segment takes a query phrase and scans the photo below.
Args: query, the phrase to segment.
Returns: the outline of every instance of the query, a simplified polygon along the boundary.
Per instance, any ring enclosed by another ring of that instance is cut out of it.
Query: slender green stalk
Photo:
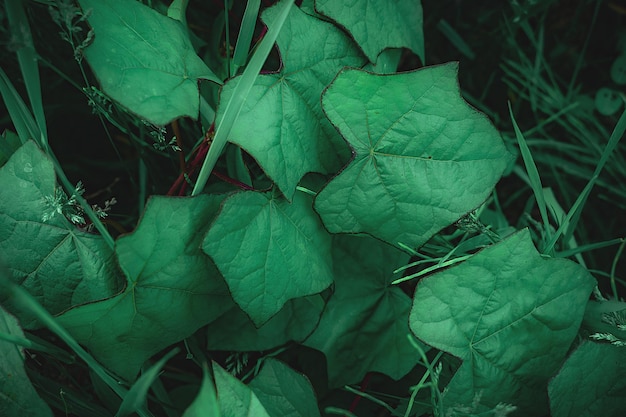
[[[226,105],[222,118],[216,124],[216,130],[214,139],[203,164],[197,181],[192,192],[192,196],[198,195],[203,190],[214,167],[226,143],[231,130],[242,108],[246,98],[257,78],[292,7],[294,0],[286,0],[275,6],[280,8],[276,20],[272,22],[268,31],[255,52],[243,73],[239,78],[232,97]]]
[[[240,28],[231,66],[231,77],[236,75],[238,69],[246,64],[250,47],[258,16],[260,7],[260,0],[248,0]]]
[[[543,188],[537,167],[523,135],[519,128],[513,114],[513,111],[509,102],[509,111],[512,122],[521,153],[529,179],[531,188],[535,196],[542,220],[546,236],[549,237],[550,231],[550,226],[546,203],[543,192]]]
[[[552,250],[558,239],[565,232],[565,241],[569,240],[576,229],[583,208],[588,198],[591,191],[604,167],[626,131],[626,110],[624,110],[615,127],[603,152],[591,178],[572,206],[567,215],[559,227],[546,246],[544,253]]]

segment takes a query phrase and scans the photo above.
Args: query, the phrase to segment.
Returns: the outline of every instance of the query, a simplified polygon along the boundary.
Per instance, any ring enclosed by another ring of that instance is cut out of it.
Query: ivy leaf
[[[295,194],[291,204],[276,193],[242,192],[233,195],[227,199],[215,221],[211,226],[203,244],[204,251],[211,256],[229,286],[233,299],[250,317],[256,326],[261,326],[279,311],[288,300],[319,293],[332,284],[331,241],[311,207],[310,198],[302,193]]]
[[[27,376],[24,366],[24,354],[22,348],[12,342],[5,340],[0,340],[0,415],[7,417],[52,417],[52,411],[38,395]],[[25,337],[15,318],[0,307],[0,333],[4,334],[3,339],[12,337],[23,338]]]
[[[292,197],[300,178],[309,171],[323,173],[336,172],[349,157],[348,150],[323,114],[320,103],[321,92],[343,66],[361,66],[366,62],[355,45],[342,31],[333,25],[308,15],[293,7],[277,39],[282,61],[281,69],[278,73],[260,75],[251,90],[228,139],[242,148],[256,159],[265,172],[269,175],[288,199]],[[236,77],[225,84],[220,97],[220,103],[228,103],[238,81]],[[270,8],[263,13],[263,20],[270,25],[275,16],[276,8]],[[218,107],[217,121],[221,119],[225,106]]]
[[[63,193],[57,187],[53,164],[34,142],[28,141],[13,154],[9,160],[0,170],[0,253],[12,276],[12,280],[23,287],[52,314],[57,314],[73,306],[110,297],[121,289],[122,283],[113,258],[113,252],[99,235],[82,232],[64,217],[60,201],[54,200]],[[34,316],[14,308],[9,300],[4,306],[16,315],[25,329],[39,327]],[[43,220],[45,212],[50,217],[47,221]]]
[[[509,155],[498,133],[486,117],[468,106],[461,97],[456,79],[457,64],[448,64],[395,75],[379,75],[352,69],[342,71],[323,94],[322,103],[326,114],[353,148],[354,156],[349,165],[318,194],[314,205],[330,233],[368,233],[394,245],[400,243],[418,248],[437,232],[460,218],[484,201],[503,172]]]
[[[220,415],[223,417],[238,417],[243,416],[270,417],[270,415],[266,410],[253,391],[214,362],[213,369],[218,396],[218,400],[220,409]]]
[[[379,54],[387,48],[408,48],[420,57],[421,61],[424,62],[424,55],[423,16],[420,0],[359,0],[347,2],[332,0],[315,0],[315,9],[344,27],[353,37],[365,53],[370,62],[376,62]],[[393,31],[389,27],[389,23],[393,21]]]
[[[221,197],[203,195],[193,198],[178,198],[154,197],[148,201],[143,217],[133,233],[119,238],[116,243],[116,251],[120,265],[127,277],[127,286],[124,292],[112,298],[72,309],[59,317],[61,324],[81,343],[88,347],[98,360],[122,377],[131,380],[135,377],[144,361],[162,349],[188,336],[217,317],[221,311],[224,299],[228,300],[228,293],[216,269],[200,249],[201,238],[206,227],[219,208]]]
[[[258,328],[254,324],[242,309],[233,301],[229,309],[224,309],[222,315],[215,321],[209,324],[207,331],[207,345],[212,350],[235,351],[243,352],[268,350],[292,341],[300,342],[312,333],[318,322],[325,304],[318,293],[312,296],[296,298],[286,302],[279,312]]]
[[[584,312],[586,302],[595,284],[590,274],[580,265],[564,259],[543,259],[535,249],[526,228],[494,246],[486,248],[463,263],[421,280],[416,289],[410,317],[410,327],[416,336],[428,344],[462,359],[463,363],[448,385],[443,404],[450,406],[471,404],[475,396],[480,395],[481,403],[492,408],[499,403],[508,403],[517,406],[519,415],[532,416],[548,414],[547,382],[557,371],[578,331]]]
[[[564,364],[560,371],[549,385],[549,390],[551,417],[594,417],[600,415],[604,417],[617,417],[624,416],[626,412],[626,359],[626,350],[622,347],[615,346],[608,344],[601,344],[587,341],[580,345]]]
[[[411,300],[400,288],[391,285],[394,269],[407,263],[409,259],[408,255],[389,245],[367,236],[336,236],[333,242],[333,257],[335,276],[335,291],[328,302],[317,329],[303,344],[324,352],[327,360],[329,387],[338,387],[360,381],[367,372],[374,371],[385,373],[395,379],[401,378],[413,368],[418,358],[415,349],[406,338],[409,333],[408,322]]]
[[[270,358],[264,361],[260,372],[248,385],[256,395],[270,415],[284,417],[319,417],[320,413],[314,391],[308,379],[303,375],[298,373],[280,361]]]
[[[182,116],[198,117],[199,109],[198,79],[203,79],[221,83],[217,77],[196,54],[188,37],[187,30],[181,22],[165,16],[138,1],[116,0],[78,0],[86,14],[89,10],[88,20],[96,34],[92,44],[86,48],[85,55],[105,93],[131,111],[157,125],[163,125]]]

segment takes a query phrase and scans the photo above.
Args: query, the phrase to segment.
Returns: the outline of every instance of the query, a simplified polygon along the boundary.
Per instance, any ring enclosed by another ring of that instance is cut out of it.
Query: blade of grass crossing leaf
[[[565,232],[565,241],[569,241],[575,230],[584,206],[591,191],[608,160],[626,131],[626,109],[620,117],[615,127],[603,152],[591,178],[572,206],[563,222],[546,246],[545,251],[551,250],[560,236]]]
[[[8,1],[5,3],[7,14],[11,29],[13,35],[18,34],[22,37],[17,41],[21,43],[16,52],[31,106],[41,135],[35,139],[40,140],[43,149],[47,151],[48,146],[47,139],[47,131],[42,99],[37,56],[33,44],[31,30],[24,9],[22,1],[18,0],[16,1]]]
[[[547,236],[550,232],[550,227],[546,204],[543,192],[543,189],[538,171],[529,148],[524,137],[517,124],[512,111],[511,105],[509,102],[509,111],[512,122],[521,153],[529,179],[532,190],[535,196],[545,230]]]
[[[0,67],[0,93],[4,100],[8,111],[22,142],[23,143],[30,139],[44,138],[32,115],[3,70]],[[81,195],[76,195],[75,198],[91,221],[107,243],[112,249],[114,245],[114,241],[107,229],[105,228],[100,219],[86,200]],[[65,174],[59,162],[50,148],[42,144],[39,140],[38,144],[47,154],[52,161],[54,165],[58,180],[69,195],[72,195],[75,187],[69,180]]]
[[[286,0],[279,5],[280,9],[275,22],[273,22],[250,61],[243,73],[236,87],[231,100],[227,103],[224,116],[217,122],[215,136],[206,157],[193,190],[192,196],[199,194],[203,189],[213,168],[225,145],[230,132],[242,108],[244,102],[249,92],[256,80],[270,52],[295,0]]]
[[[242,21],[233,57],[233,60],[231,68],[231,76],[236,75],[238,69],[246,64],[250,47],[256,24],[260,7],[260,0],[248,0]]]
[[[152,384],[159,375],[160,371],[168,360],[178,353],[179,348],[175,348],[164,356],[156,363],[145,372],[137,380],[126,394],[115,416],[116,417],[124,417],[138,411],[143,407],[145,407],[147,394]]]
[[[470,47],[463,39],[458,33],[446,20],[443,19],[438,22],[437,27],[438,30],[443,33],[446,38],[464,55],[471,60],[475,60],[475,54]]]
[[[565,228],[568,228],[568,224],[564,224],[566,221],[567,215],[565,211],[558,202],[555,195],[551,188],[544,188],[543,193],[546,200],[546,204],[555,223],[560,226],[563,224]],[[566,243],[568,248],[573,249],[577,248],[578,244],[575,238],[572,236]],[[585,262],[580,252],[576,252],[575,255],[576,259],[581,265],[586,266]]]
[[[22,144],[31,139],[38,141],[41,135],[36,123],[25,104],[15,89],[13,85],[2,68],[0,68],[0,92],[15,128]]]
[[[38,303],[30,294],[20,287],[4,277],[0,276],[0,287],[10,295],[16,301],[16,305],[20,305],[31,313],[54,333],[88,365],[90,369],[116,393],[121,398],[125,398],[127,391],[118,381],[109,374],[107,370],[103,367],[84,349],[75,340],[63,327],[59,325],[55,318]],[[141,409],[136,412],[141,417],[151,417],[151,414],[145,409]]]

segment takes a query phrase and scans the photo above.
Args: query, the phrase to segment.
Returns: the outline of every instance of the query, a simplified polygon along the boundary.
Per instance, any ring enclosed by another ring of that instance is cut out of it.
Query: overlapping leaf
[[[233,299],[250,317],[256,326],[261,326],[279,311],[288,300],[321,292],[332,283],[331,239],[320,223],[311,206],[310,198],[303,193],[296,193],[291,203],[272,192],[267,193],[253,192],[236,193],[227,199],[203,242],[203,250],[211,256],[229,286]]]
[[[371,62],[376,62],[378,56],[385,48],[409,48],[424,61],[424,52],[423,19],[421,1],[417,0],[359,0],[350,2],[331,0],[315,0],[315,9],[335,21],[346,29],[354,38]],[[393,24],[393,30],[390,30],[389,24]]]
[[[319,417],[320,413],[314,391],[308,379],[303,375],[298,373],[280,361],[270,358],[264,361],[262,369],[248,386],[256,395],[270,415],[278,417]]]
[[[126,379],[133,379],[144,361],[156,352],[188,336],[200,327],[215,319],[230,302],[226,287],[214,266],[200,248],[202,237],[207,225],[218,210],[221,197],[204,195],[193,198],[176,198],[156,197],[149,200],[142,219],[134,232],[117,240],[115,248],[120,265],[127,277],[127,287],[124,292],[112,298],[72,309],[59,317],[60,322],[105,365]]]
[[[551,417],[620,417],[626,415],[626,361],[626,348],[590,342],[585,342],[569,357],[556,377],[550,382],[549,389]]]
[[[306,172],[334,173],[349,156],[348,150],[323,114],[320,103],[320,96],[323,89],[343,66],[362,66],[365,61],[355,44],[337,27],[308,15],[293,7],[278,37],[277,42],[282,61],[282,67],[278,73],[261,75],[250,92],[239,117],[231,132],[229,140],[243,148],[256,159],[263,169],[275,182],[287,197],[291,198],[300,179]],[[236,78],[226,83],[221,94],[220,103],[228,103],[238,79]],[[271,25],[276,9],[272,7],[263,13],[263,20]],[[225,110],[222,104],[218,109],[218,121]]]
[[[578,331],[584,312],[584,306],[596,282],[583,267],[566,259],[543,259],[534,248],[528,230],[523,230],[492,247],[485,249],[460,265],[426,278],[418,284],[410,317],[410,326],[415,335],[427,343],[462,359],[463,363],[447,387],[443,402],[448,406],[462,404],[471,405],[475,395],[481,395],[481,403],[489,407],[502,403],[517,405],[519,415],[530,416],[547,414],[547,382],[558,369]]]
[[[407,323],[412,300],[400,288],[391,286],[394,269],[408,263],[408,255],[382,242],[367,236],[339,236],[334,238],[333,255],[335,278],[335,290],[325,309],[317,329],[304,343],[323,352],[327,358],[329,386],[336,387],[358,382],[370,371],[378,371],[397,379],[409,372],[418,358],[414,347],[409,342],[406,336],[410,333]]]
[[[22,348],[11,342],[0,339],[0,414],[4,417],[52,417],[51,409],[40,398],[29,380],[24,368],[24,355]],[[0,307],[0,332],[7,337],[15,336],[23,339],[24,335],[18,324],[16,319]],[[0,279],[5,279],[2,275],[3,271],[0,270]]]
[[[325,112],[354,150],[355,155],[350,164],[319,193],[314,205],[330,232],[365,232],[395,245],[399,242],[418,248],[434,234],[476,207],[486,199],[505,168],[508,154],[498,133],[486,117],[468,106],[460,96],[456,78],[457,64],[448,64],[395,75],[378,75],[352,69],[342,71],[324,93],[322,101]]]
[[[34,142],[29,141],[16,151],[0,170],[0,254],[12,274],[12,278],[32,295],[52,314],[57,314],[73,306],[111,296],[121,289],[122,283],[113,258],[113,252],[100,236],[81,231],[56,210],[62,208],[58,199],[62,192],[58,190],[52,162],[38,148]],[[24,328],[37,326],[33,317],[22,312],[14,311]],[[46,221],[42,221],[46,213],[52,217]],[[7,304],[8,310],[14,310]]]
[[[230,308],[224,310],[222,315],[207,327],[207,346],[212,350],[237,351],[259,351],[268,350],[292,341],[301,342],[315,329],[325,304],[318,294],[313,296],[297,298],[287,301],[281,310],[260,327],[256,327],[249,317],[236,303],[232,302]]]
[[[270,415],[259,400],[255,393],[247,386],[226,371],[214,362],[213,369],[218,397],[220,413],[221,417],[239,417],[243,416],[270,417]]]
[[[115,0],[78,0],[84,11],[90,11],[88,20],[95,32],[95,40],[85,51],[85,55],[105,93],[131,111],[155,124],[162,125],[182,116],[198,117],[199,109],[198,79],[205,79],[220,83],[220,81],[194,51],[183,23],[162,15],[137,1]]]

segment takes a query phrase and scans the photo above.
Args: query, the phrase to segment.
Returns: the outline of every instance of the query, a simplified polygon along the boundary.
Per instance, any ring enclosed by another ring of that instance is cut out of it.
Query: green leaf
[[[24,368],[24,354],[22,348],[10,342],[0,339],[0,415],[7,417],[52,417],[52,412],[44,401],[40,398],[29,380]],[[16,319],[0,307],[0,332],[22,338],[24,335]]]
[[[212,257],[229,287],[234,300],[250,317],[256,326],[261,326],[279,311],[289,299],[320,293],[332,283],[331,240],[311,208],[310,197],[302,193],[296,193],[291,204],[276,193],[242,192],[233,195],[227,199],[203,242],[203,250]]]
[[[220,411],[217,399],[215,387],[211,377],[207,369],[203,369],[203,378],[200,390],[192,403],[185,411],[182,417],[221,417]]]
[[[417,0],[358,0],[349,2],[332,0],[315,0],[315,10],[332,19],[345,28],[353,37],[365,53],[370,62],[376,62],[379,54],[387,48],[408,48],[420,57],[421,61],[425,62],[424,54],[423,17],[421,1]]]
[[[327,361],[329,386],[338,387],[360,381],[367,372],[374,371],[385,373],[395,379],[401,378],[413,368],[419,358],[407,338],[410,333],[408,322],[411,300],[399,287],[390,285],[396,277],[393,273],[394,269],[407,263],[409,256],[395,248],[368,236],[336,236],[333,243],[333,257],[335,276],[335,290],[328,303],[316,330],[304,343],[325,353]]]
[[[188,37],[187,30],[181,22],[162,15],[137,1],[119,0],[78,0],[84,11],[91,10],[88,20],[95,33],[95,40],[85,51],[85,55],[105,93],[131,111],[157,125],[163,125],[182,116],[199,117],[199,99],[198,80],[204,79],[219,83],[219,79],[196,54]]]
[[[308,379],[303,375],[298,373],[280,361],[270,358],[264,361],[262,369],[254,379],[250,382],[249,386],[270,415],[278,417],[319,417],[320,413],[314,391]]]
[[[348,150],[323,114],[320,103],[321,92],[343,66],[361,66],[366,62],[352,41],[338,27],[308,15],[295,7],[291,10],[277,39],[278,48],[282,59],[280,72],[259,76],[249,94],[236,123],[228,139],[251,154],[290,200],[301,177],[308,172],[330,173],[337,171],[349,156]],[[221,93],[220,103],[228,103],[240,77],[226,83]],[[263,13],[262,18],[270,27],[278,9],[274,6]],[[224,106],[219,105],[217,121],[223,116]]]
[[[247,386],[224,370],[218,365],[214,363],[213,369],[218,396],[218,400],[222,417],[244,417],[248,416],[261,417],[270,417],[270,416],[253,391]]]
[[[236,303],[232,302],[229,309],[224,309],[220,318],[209,324],[207,331],[207,345],[210,350],[239,351],[245,352],[269,350],[291,341],[300,342],[312,333],[318,322],[325,304],[317,293],[313,296],[297,298],[287,301],[280,311],[259,328],[256,327],[249,317]]]
[[[100,236],[79,230],[61,214],[55,212],[55,204],[44,199],[60,195],[61,191],[57,189],[53,164],[32,141],[28,141],[12,155],[10,159],[0,170],[0,253],[11,273],[13,281],[19,284],[38,300],[50,313],[57,314],[73,306],[109,297],[118,292],[122,286],[111,250]],[[32,315],[15,311],[24,328],[33,328],[39,326]],[[42,220],[46,212],[53,216],[47,221]],[[8,302],[5,307],[13,312],[12,305]]]
[[[418,248],[437,232],[478,206],[485,200],[504,170],[509,156],[497,131],[485,116],[471,108],[461,97],[456,79],[457,64],[447,64],[394,75],[378,75],[352,69],[342,71],[324,93],[322,103],[326,114],[352,147],[354,156],[349,165],[317,195],[315,207],[330,232],[368,233],[394,245],[400,243]]]
[[[567,360],[557,375],[549,384],[550,409],[552,417],[620,417],[626,414],[626,360],[626,349],[608,344],[600,344],[587,341],[580,345],[576,350]]]
[[[125,417],[145,407],[146,405],[146,397],[151,386],[158,377],[163,367],[169,359],[170,359],[180,350],[176,348],[160,359],[138,378],[126,394],[115,416],[116,417]]]
[[[5,130],[0,137],[0,168],[6,163],[16,150],[20,148],[21,142],[17,134],[9,130]]]
[[[127,286],[124,292],[112,298],[72,309],[59,317],[60,323],[80,342],[88,348],[99,361],[122,377],[133,380],[144,361],[162,349],[189,336],[199,328],[215,319],[220,313],[225,301],[229,298],[224,283],[213,265],[200,249],[201,239],[207,225],[218,210],[221,197],[203,195],[192,198],[178,198],[154,197],[148,201],[143,217],[133,233],[119,238],[116,243],[116,252],[120,265],[127,277]]]
[[[517,406],[519,415],[534,416],[547,414],[547,382],[557,371],[578,331],[584,312],[586,302],[595,284],[595,280],[582,266],[567,260],[542,258],[533,246],[529,233],[526,229],[509,237],[496,245],[486,248],[463,263],[419,281],[414,298],[410,318],[410,327],[417,337],[427,343],[462,359],[463,363],[447,387],[444,402],[448,407],[460,404],[471,405],[475,396],[481,395],[480,400],[485,406],[493,407],[500,403],[508,403]]]

